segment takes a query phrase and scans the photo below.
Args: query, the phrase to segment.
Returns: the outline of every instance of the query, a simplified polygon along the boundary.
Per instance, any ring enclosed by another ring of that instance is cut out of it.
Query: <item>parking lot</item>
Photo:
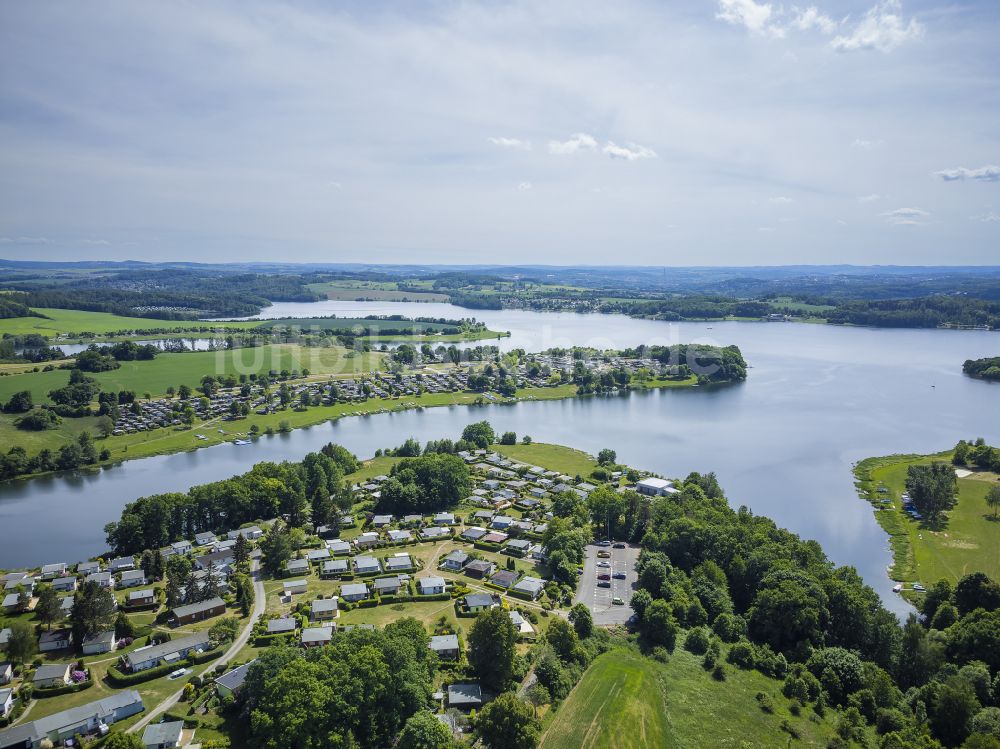
[[[591,610],[596,625],[623,624],[634,614],[629,605],[637,582],[635,567],[639,552],[639,546],[627,545],[623,550],[612,546],[600,547],[594,542],[586,547],[584,568],[575,601],[585,603]],[[598,575],[605,573],[612,575],[610,588],[598,587]],[[621,598],[626,605],[613,605],[611,600],[616,597]],[[602,551],[609,553],[611,558],[599,558],[598,553]],[[617,573],[625,573],[624,579],[617,579],[613,576]],[[608,567],[599,566],[601,562],[611,565]]]

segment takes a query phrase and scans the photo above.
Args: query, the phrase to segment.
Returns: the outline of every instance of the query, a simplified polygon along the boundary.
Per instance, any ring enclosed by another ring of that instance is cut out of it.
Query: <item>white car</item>
[[[189,669],[184,668],[180,668],[170,673],[169,676],[170,679],[175,679],[180,678],[189,673]]]
[[[611,567],[611,563],[605,561],[601,561],[597,563],[597,566],[603,568],[609,568]]]

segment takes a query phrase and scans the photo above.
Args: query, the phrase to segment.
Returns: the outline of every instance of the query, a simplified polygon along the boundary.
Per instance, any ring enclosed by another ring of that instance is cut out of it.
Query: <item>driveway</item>
[[[253,567],[251,572],[255,593],[255,602],[248,623],[221,658],[213,661],[201,673],[205,672],[213,668],[215,663],[226,663],[238,654],[241,649],[247,644],[255,623],[263,614],[266,602],[264,587],[260,577],[259,563],[253,561]],[[183,687],[154,707],[149,709],[142,719],[127,730],[131,733],[139,732],[178,702],[183,692]]]
[[[635,567],[639,552],[638,545],[627,545],[625,549],[616,549],[612,547],[600,547],[592,543],[585,548],[585,559],[583,573],[580,577],[578,590],[574,603],[582,602],[590,608],[596,625],[603,626],[625,623],[633,614],[629,605],[638,580]],[[610,588],[597,587],[597,575],[601,573],[611,573],[625,572],[625,579],[616,579],[612,577]],[[611,603],[614,597],[619,597],[625,601],[625,606],[616,606]],[[607,551],[612,557],[603,559],[597,557],[598,551]],[[609,562],[611,567],[598,567],[599,562]]]

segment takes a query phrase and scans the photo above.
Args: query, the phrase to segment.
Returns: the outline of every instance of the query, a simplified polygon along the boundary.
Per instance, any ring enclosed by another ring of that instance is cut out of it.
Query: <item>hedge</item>
[[[255,647],[265,647],[284,642],[291,642],[294,638],[294,633],[277,633],[273,634],[267,634],[256,636],[254,640]]]
[[[192,653],[183,661],[163,665],[135,673],[127,674],[121,671],[115,666],[108,667],[107,676],[113,686],[123,687],[145,682],[168,674],[179,668],[178,663],[184,663],[201,664],[220,656],[223,652],[221,646],[216,647],[202,653]]]
[[[473,544],[474,548],[485,551],[495,552],[499,552],[501,549],[503,547],[499,544],[477,541]]]
[[[33,697],[38,698],[52,697],[82,691],[93,686],[93,680],[89,679],[83,682],[72,684],[67,684],[54,687],[35,687],[32,693]]]

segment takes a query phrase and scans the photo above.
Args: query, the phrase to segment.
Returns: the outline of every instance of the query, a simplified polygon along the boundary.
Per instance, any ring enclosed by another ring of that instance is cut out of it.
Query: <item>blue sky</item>
[[[968,2],[818,0],[798,5],[739,0],[376,3],[294,2],[93,2],[0,3],[0,257],[49,259],[244,260],[408,262],[518,262],[681,265],[814,263],[995,264],[1000,230],[1000,3]]]

